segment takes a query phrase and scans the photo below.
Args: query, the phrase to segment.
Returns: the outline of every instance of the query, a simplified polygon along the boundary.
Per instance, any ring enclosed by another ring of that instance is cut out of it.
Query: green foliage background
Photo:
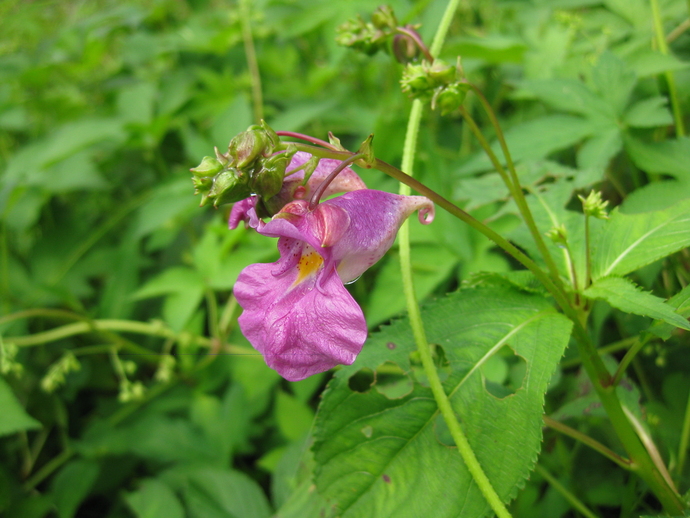
[[[391,376],[394,398],[371,392],[365,397],[394,406],[408,380],[410,344],[389,365],[376,347],[406,325],[396,321],[370,341],[360,362],[336,374],[316,422],[314,417],[328,374],[289,384],[267,368],[235,327],[239,309],[229,295],[243,266],[276,259],[275,242],[242,229],[227,231],[227,207],[198,209],[188,170],[262,115],[275,130],[300,131],[323,139],[330,130],[350,149],[374,132],[376,157],[399,165],[410,102],[398,88],[402,68],[387,55],[363,56],[335,45],[335,27],[360,13],[367,17],[373,4],[362,0],[262,0],[247,2],[204,0],[108,0],[59,2],[8,0],[1,3],[0,66],[0,337],[0,512],[3,516],[216,517],[318,516],[327,506],[313,490],[311,473],[334,476],[342,466],[325,461],[328,441],[329,412],[345,422],[358,408],[339,407],[337,387],[351,389],[346,377],[363,368]],[[690,194],[689,139],[674,134],[668,74],[681,112],[690,106],[688,4],[680,0],[660,1],[671,52],[663,55],[655,44],[650,3],[642,0],[462,1],[441,56],[452,63],[459,54],[467,77],[481,88],[499,114],[540,231],[562,221],[575,241],[582,240],[583,219],[576,196],[596,187],[617,208],[607,228],[595,229],[611,244],[624,232],[646,237],[652,220],[680,222],[655,234],[654,246],[620,260],[617,248],[596,251],[591,298],[607,301],[595,305],[590,332],[612,354],[624,349],[655,319],[687,327],[687,289],[671,301],[678,313],[643,299],[643,310],[631,308],[641,287],[666,300],[688,285],[687,222]],[[540,468],[526,481],[527,467],[507,487],[514,517],[578,516],[548,473],[602,517],[657,513],[658,507],[636,480],[603,457],[550,430],[544,433]],[[528,235],[507,192],[458,114],[445,117],[428,111],[422,126],[416,176],[531,252]],[[516,302],[537,311],[547,310],[528,293],[540,293],[486,238],[440,211],[430,227],[413,224],[413,263],[418,297],[432,299],[465,286],[491,286],[493,300]],[[630,372],[631,404],[642,417],[683,493],[690,487],[690,475],[677,454],[690,386],[687,335],[658,323]],[[548,385],[546,412],[616,448],[610,425],[592,408],[591,387],[579,373],[577,353],[569,349],[553,376],[546,365],[539,373],[538,405]],[[396,249],[351,287],[373,331],[404,311]],[[447,2],[439,0],[390,2],[401,22],[422,24],[419,32],[429,42]],[[508,351],[482,375],[499,389],[515,392],[524,379]],[[530,470],[536,459],[542,424],[537,418],[522,436],[490,432],[510,447],[527,438],[536,445],[522,452]],[[245,32],[250,25],[256,50],[264,103],[254,103],[257,84],[247,65]],[[542,333],[559,357],[565,346],[563,323],[554,312],[554,331]],[[369,169],[361,174],[370,187],[397,192],[396,182]],[[574,269],[554,244],[562,275],[584,277],[584,258],[576,257]],[[471,95],[466,104],[490,137],[492,129]],[[438,474],[427,481],[429,494],[444,493],[447,480]],[[452,322],[440,335],[463,336],[464,319]],[[351,506],[349,516],[367,516],[362,499]],[[429,322],[448,301],[427,305]],[[417,384],[412,398],[428,398],[427,389]],[[444,434],[434,421],[427,430],[431,438]],[[327,497],[339,488],[316,481]],[[409,516],[415,506],[380,516]],[[521,344],[531,363],[536,346]],[[480,381],[472,387],[490,402]]]

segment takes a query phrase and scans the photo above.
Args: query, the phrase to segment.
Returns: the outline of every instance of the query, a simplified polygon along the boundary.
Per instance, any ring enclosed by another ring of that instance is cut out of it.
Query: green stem
[[[681,137],[685,135],[685,131],[680,104],[678,97],[675,80],[673,72],[669,70],[665,72],[665,76],[671,101],[675,124],[677,137]],[[652,12],[655,34],[655,39],[660,52],[664,55],[668,55],[669,51],[663,26],[661,11],[658,0],[650,0],[650,4]]]
[[[70,449],[66,449],[59,455],[49,461],[37,472],[24,483],[23,488],[26,492],[33,490],[34,488],[75,455],[75,450]]]
[[[629,365],[636,356],[653,336],[651,333],[646,333],[643,337],[637,339],[633,346],[627,351],[620,363],[612,379],[611,386],[617,386],[625,373]]]
[[[263,105],[261,80],[252,33],[250,18],[251,16],[249,0],[240,0],[239,5],[243,39],[245,52],[246,57],[251,79],[252,101],[254,117],[254,123],[259,124],[263,118]]]
[[[678,461],[676,469],[676,473],[678,478],[682,476],[684,466],[687,458],[688,450],[690,443],[690,394],[689,392],[684,418],[680,442],[678,452]]]
[[[465,110],[461,108],[461,112],[466,121],[471,122],[471,128],[477,138],[483,141],[482,147],[490,156],[494,165],[498,170],[509,189],[537,247],[544,260],[553,279],[557,286],[562,287],[558,269],[534,220],[521,187],[515,167],[500,124],[491,105],[481,91],[475,85],[470,84],[471,89],[479,99],[495,130],[497,138],[505,158],[510,179],[506,174],[502,166],[495,156],[493,151],[476,124]]]
[[[571,492],[546,470],[538,464],[535,467],[535,471],[540,475],[559,493],[581,514],[588,518],[597,518],[597,516],[588,508]]]
[[[543,421],[547,426],[588,446],[601,454],[625,470],[630,470],[631,464],[629,460],[622,457],[591,437],[558,421],[547,416],[543,416]]]
[[[398,235],[403,287],[407,304],[408,314],[414,337],[431,390],[462,458],[474,480],[490,507],[499,518],[512,518],[484,472],[469,443],[456,417],[449,399],[444,390],[434,364],[414,290],[410,251],[409,226],[407,220],[402,226]],[[403,151],[402,168],[412,174],[417,140],[422,114],[422,103],[416,99],[413,103],[408,123]],[[432,56],[437,55],[441,48],[459,0],[450,0],[437,30],[430,52]],[[410,184],[401,181],[400,194],[410,195]]]

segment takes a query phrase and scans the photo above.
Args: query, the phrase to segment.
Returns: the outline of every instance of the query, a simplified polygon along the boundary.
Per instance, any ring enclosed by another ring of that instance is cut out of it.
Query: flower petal
[[[229,218],[229,228],[234,229],[239,225],[240,221],[244,221],[247,227],[257,229],[257,230],[265,224],[258,216],[256,212],[256,206],[258,202],[258,196],[252,196],[237,202],[233,206]]]
[[[321,203],[339,207],[350,215],[350,225],[342,237],[332,248],[332,257],[338,264],[338,273],[344,282],[349,282],[357,278],[380,259],[391,246],[402,223],[413,211],[420,210],[420,222],[427,224],[433,220],[434,208],[433,204],[428,198],[420,196],[403,196],[375,190],[357,190]]]
[[[253,264],[244,269],[235,284],[234,291],[238,303],[245,309],[239,319],[239,325],[244,335],[257,350],[262,353],[268,366],[276,370],[287,380],[298,381],[317,373],[325,371],[339,364],[352,364],[361,349],[367,335],[366,323],[361,310],[335,273],[324,269],[297,282],[299,270],[294,268],[278,276],[271,275],[276,264]],[[318,280],[320,287],[315,287]]]
[[[333,159],[321,159],[305,186],[301,186],[304,180],[304,170],[300,170],[294,173],[290,173],[313,157],[310,153],[302,152],[296,152],[288,166],[282,189],[278,194],[263,202],[271,213],[276,213],[285,205],[294,199],[308,199],[312,193],[342,161]],[[347,167],[342,171],[336,177],[328,186],[322,197],[326,198],[338,193],[347,192],[366,188],[365,184],[352,168]]]

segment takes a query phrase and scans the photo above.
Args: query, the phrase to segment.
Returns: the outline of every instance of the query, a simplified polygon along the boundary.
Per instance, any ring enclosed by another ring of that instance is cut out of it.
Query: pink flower
[[[420,222],[431,223],[434,211],[431,201],[421,196],[402,196],[363,188],[320,203],[310,212],[307,200],[296,200],[287,204],[268,223],[254,227],[263,235],[279,238],[280,259],[273,264],[252,264],[241,272],[234,289],[235,296],[244,310],[239,319],[240,328],[250,342],[264,357],[267,364],[288,380],[297,381],[340,364],[353,364],[367,337],[366,323],[361,309],[343,285],[352,282],[383,256],[393,243],[400,225],[414,210],[419,210]]]
[[[309,199],[312,193],[341,162],[334,159],[321,159],[306,184],[302,185],[305,174],[303,168],[293,173],[290,172],[303,165],[313,156],[308,153],[304,152],[296,152],[287,168],[282,188],[279,193],[267,200],[261,200],[264,205],[263,209],[271,215],[277,212],[285,205],[295,199]],[[234,203],[229,219],[229,227],[234,230],[242,220],[250,227],[257,229],[264,224],[257,213],[257,204],[260,200],[256,195]],[[327,197],[340,193],[362,189],[366,189],[366,185],[354,171],[348,167],[343,170],[329,185],[322,197]]]

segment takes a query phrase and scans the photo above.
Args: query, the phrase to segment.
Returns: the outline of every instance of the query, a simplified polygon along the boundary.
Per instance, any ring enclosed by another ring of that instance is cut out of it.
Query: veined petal
[[[403,196],[375,190],[357,190],[321,203],[340,207],[350,215],[350,225],[342,237],[332,248],[333,259],[338,265],[338,274],[345,283],[357,278],[380,259],[391,246],[402,223],[413,211],[419,210],[421,223],[428,224],[434,219],[434,205],[428,198],[420,196]]]
[[[268,366],[274,369],[287,380],[298,381],[317,373],[325,371],[339,364],[349,365],[354,362],[367,336],[366,324],[361,310],[335,273],[322,268],[317,272],[311,271],[303,278],[299,280],[300,270],[295,268],[277,276],[271,274],[274,264],[253,264],[242,271],[234,288],[235,297],[244,310],[238,321],[243,333],[254,347],[263,355]],[[320,283],[321,289],[316,289],[316,281]]]

